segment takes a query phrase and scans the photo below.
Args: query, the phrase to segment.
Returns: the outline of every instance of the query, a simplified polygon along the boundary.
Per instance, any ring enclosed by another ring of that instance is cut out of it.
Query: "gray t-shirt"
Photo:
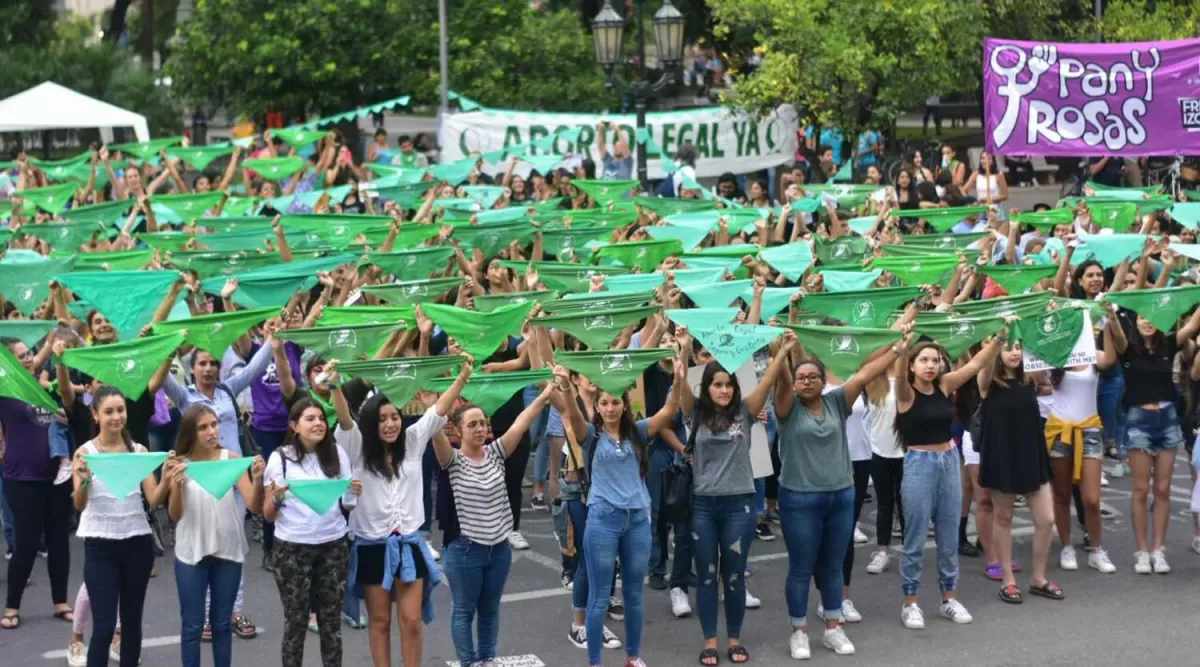
[[[691,424],[691,428],[697,428],[693,452],[694,494],[702,496],[729,496],[755,493],[749,453],[752,418],[744,404],[740,408],[738,418],[725,430],[714,433],[703,422]]]
[[[844,390],[839,387],[822,396],[823,410],[820,418],[815,417],[797,398],[787,416],[779,422],[779,451],[781,462],[779,483],[785,489],[796,492],[823,492],[840,490],[853,485],[853,470],[847,442],[845,425],[848,414]]]

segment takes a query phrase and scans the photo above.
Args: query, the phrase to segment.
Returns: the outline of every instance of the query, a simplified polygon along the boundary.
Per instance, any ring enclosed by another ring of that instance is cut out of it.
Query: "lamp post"
[[[646,126],[646,103],[664,88],[674,82],[674,70],[682,62],[684,17],[669,0],[664,0],[663,5],[652,17],[657,58],[661,73],[655,81],[647,79],[645,33],[644,28],[645,0],[633,0],[636,7],[637,64],[635,78],[627,84],[616,77],[615,71],[623,56],[622,50],[626,20],[612,8],[612,0],[607,0],[592,22],[596,59],[606,75],[606,84],[634,97],[637,129],[641,130]],[[647,157],[645,144],[637,143],[637,178],[644,184],[647,180]]]

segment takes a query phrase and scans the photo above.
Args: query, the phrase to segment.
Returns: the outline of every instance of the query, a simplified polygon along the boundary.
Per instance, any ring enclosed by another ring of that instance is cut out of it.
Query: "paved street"
[[[930,547],[921,597],[928,623],[924,631],[909,631],[899,623],[900,594],[896,559],[886,573],[874,577],[864,572],[870,546],[859,547],[852,598],[866,620],[847,629],[859,652],[853,657],[839,658],[819,645],[820,630],[814,631],[813,663],[937,667],[983,666],[1192,665],[1200,651],[1200,608],[1196,603],[1200,569],[1200,556],[1187,549],[1192,527],[1186,511],[1189,480],[1182,466],[1173,483],[1174,511],[1168,555],[1174,570],[1169,576],[1142,576],[1132,573],[1133,543],[1128,521],[1128,478],[1113,481],[1102,496],[1119,514],[1105,523],[1107,548],[1120,571],[1107,576],[1088,569],[1081,551],[1079,572],[1060,572],[1054,550],[1050,576],[1064,587],[1068,598],[1061,603],[1028,596],[1023,606],[1007,606],[997,598],[998,584],[984,579],[982,559],[962,559],[961,598],[976,618],[973,625],[959,627],[937,616],[935,575]],[[503,663],[528,667],[586,665],[585,652],[568,643],[569,593],[558,585],[559,563],[548,514],[526,511],[522,527],[533,548],[515,559],[503,604],[501,655],[537,657]],[[787,625],[783,591],[786,557],[781,538],[772,543],[754,542],[750,590],[764,602],[761,609],[748,611],[743,638],[752,655],[752,664],[774,667],[793,664],[787,652]],[[27,594],[21,631],[0,631],[0,665],[18,667],[64,664],[70,625],[51,619],[46,576],[40,561],[34,586]],[[694,666],[701,644],[697,619],[672,619],[666,592],[648,590],[644,658],[650,667]],[[259,638],[249,641],[235,640],[235,665],[277,665],[281,606],[273,580],[258,567],[259,553],[255,544],[246,579],[247,612],[263,629]],[[171,561],[163,557],[149,591],[146,608],[144,664],[151,667],[178,665],[178,619]],[[450,596],[447,587],[436,590],[437,620],[427,628],[425,665],[442,666],[455,660],[449,632]],[[346,665],[370,665],[365,630],[344,629]],[[1018,510],[1016,557],[1029,566],[1031,527],[1026,510]],[[72,598],[81,581],[81,544],[74,541],[71,586]],[[308,640],[305,665],[320,665],[315,634]],[[871,536],[875,504],[867,504],[860,525]],[[607,651],[606,665],[622,665],[622,651]],[[622,624],[609,621],[609,627],[623,637]],[[1018,581],[1027,587],[1027,571]]]

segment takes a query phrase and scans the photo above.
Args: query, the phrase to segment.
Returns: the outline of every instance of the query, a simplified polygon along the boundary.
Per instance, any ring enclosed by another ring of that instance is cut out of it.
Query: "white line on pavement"
[[[148,648],[175,645],[179,644],[180,636],[174,635],[172,636],[165,636],[148,638],[144,638],[142,642],[142,648]],[[48,660],[61,660],[66,658],[68,654],[67,650],[61,650],[49,651],[42,654],[42,658]]]

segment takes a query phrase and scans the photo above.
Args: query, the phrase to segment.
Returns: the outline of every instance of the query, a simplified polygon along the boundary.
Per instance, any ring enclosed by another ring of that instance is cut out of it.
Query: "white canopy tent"
[[[139,142],[145,142],[151,139],[146,117],[87,96],[52,82],[48,81],[0,101],[0,132],[12,132],[63,129],[99,128],[105,143],[112,142],[112,127],[132,127]]]

